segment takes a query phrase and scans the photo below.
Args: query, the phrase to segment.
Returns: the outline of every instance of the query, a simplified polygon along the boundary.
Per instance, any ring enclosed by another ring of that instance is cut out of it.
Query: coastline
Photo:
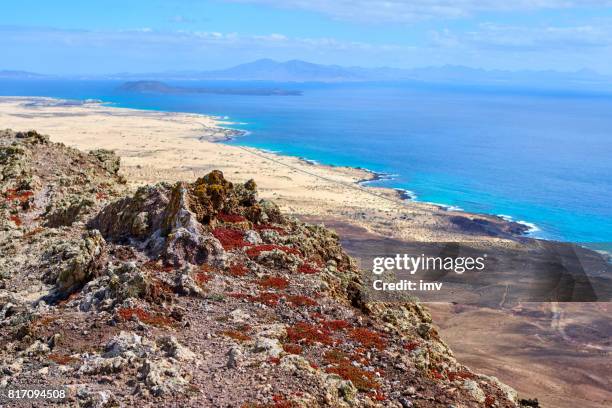
[[[44,97],[0,97],[0,128],[33,129],[50,135],[51,139],[84,150],[103,148],[116,151],[122,157],[123,169],[129,179],[141,183],[195,178],[207,170],[218,168],[240,179],[255,176],[260,184],[262,197],[276,199],[284,210],[295,215],[328,217],[356,224],[383,236],[416,241],[468,241],[491,240],[512,241],[528,231],[524,225],[495,215],[470,213],[435,203],[420,202],[412,192],[396,188],[372,186],[373,182],[390,179],[393,175],[367,169],[327,165],[303,158],[284,155],[255,148],[228,144],[223,142],[246,135],[245,131],[231,128],[232,123],[225,118],[197,114],[123,108],[95,100],[75,101]]]

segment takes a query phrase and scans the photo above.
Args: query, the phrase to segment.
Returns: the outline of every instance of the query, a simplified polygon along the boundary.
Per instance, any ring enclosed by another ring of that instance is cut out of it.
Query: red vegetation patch
[[[7,201],[11,201],[16,200],[23,204],[24,203],[28,201],[30,197],[31,197],[35,194],[31,191],[25,191],[21,192],[16,189],[8,189],[5,193],[5,197]]]
[[[201,272],[199,272],[194,274],[194,279],[199,285],[202,285],[210,281],[213,278],[209,274]]]
[[[96,195],[96,199],[99,200],[105,200],[109,197],[108,196],[106,193],[102,192],[97,192]]]
[[[334,344],[333,340],[330,336],[330,332],[326,327],[312,325],[304,322],[300,322],[295,325],[287,329],[287,338],[293,343],[301,343],[309,345],[319,343],[329,345]]]
[[[9,217],[10,220],[15,223],[16,226],[20,226],[22,225],[22,221],[20,217],[17,215],[13,215]]]
[[[311,264],[307,263],[302,263],[297,269],[299,273],[306,274],[315,274],[320,272],[320,269],[314,268]]]
[[[155,299],[170,299],[173,295],[174,291],[170,285],[162,281],[157,279],[153,279],[150,288],[150,298]]]
[[[301,256],[301,254],[299,250],[290,247],[272,244],[264,244],[262,245],[258,245],[250,247],[246,252],[250,258],[256,258],[263,252],[267,252],[275,250],[279,250],[284,252],[288,254],[292,254],[296,255]]]
[[[48,355],[49,360],[50,360],[60,365],[67,365],[81,361],[78,359],[67,355],[56,353],[52,353]]]
[[[224,228],[220,227],[214,229],[213,232],[214,237],[220,241],[222,245],[225,250],[232,250],[238,248],[240,248],[251,245],[244,240],[244,236],[242,232],[234,229]]]
[[[225,336],[229,337],[235,340],[243,342],[243,341],[247,341],[251,340],[251,337],[247,335],[242,332],[235,330],[228,330],[220,333],[221,334]]]
[[[417,341],[412,341],[405,344],[403,345],[404,349],[410,352],[420,347],[420,343]]]
[[[153,315],[146,311],[140,308],[120,308],[117,313],[124,320],[129,320],[136,316],[141,322],[152,325],[157,326],[167,326],[173,323],[172,319],[164,316],[157,315]]]
[[[296,407],[294,403],[285,399],[285,397],[281,395],[274,395],[272,399],[272,403],[265,404],[261,404],[249,403],[243,404],[241,408],[291,408]]]
[[[217,219],[218,219],[223,222],[232,223],[237,223],[247,221],[247,219],[243,216],[235,214],[230,214],[221,212],[217,214]]]
[[[345,361],[349,361],[350,360],[348,354],[345,353],[339,350],[328,350],[324,355],[324,359],[327,363],[332,364],[339,364]]]
[[[350,331],[350,337],[360,343],[365,347],[374,347],[379,350],[383,350],[386,346],[386,340],[377,332],[370,330],[366,328],[356,328]]]
[[[486,396],[484,403],[486,407],[491,407],[495,404],[496,400],[494,396],[490,395],[487,395],[489,396]]]
[[[388,399],[386,395],[385,395],[381,392],[378,390],[376,390],[371,393],[371,398],[376,401],[384,401]]]
[[[310,315],[313,319],[322,320],[326,319],[324,318],[326,317],[322,314],[318,312],[311,312]]]
[[[234,264],[229,267],[229,273],[233,276],[239,277],[244,276],[249,272],[248,268],[243,265],[239,264]]]
[[[285,235],[288,233],[287,232],[284,228],[270,224],[257,224],[259,225],[254,225],[255,230],[259,231],[270,230],[276,231],[280,235]]]
[[[280,296],[274,293],[268,292],[261,292],[256,296],[254,296],[250,297],[250,300],[267,305],[273,307],[277,305],[280,298]]]
[[[296,306],[316,306],[317,302],[313,299],[307,296],[299,295],[289,295],[291,296],[287,296],[287,301],[291,303]]]
[[[346,360],[341,360],[337,365],[327,368],[325,371],[329,373],[333,373],[338,375],[345,380],[350,380],[357,389],[361,391],[370,391],[379,388],[380,384],[375,379],[374,373],[359,368],[352,365],[350,361]]]
[[[229,293],[228,296],[238,299],[244,299],[248,300],[252,302],[256,302],[264,304],[271,307],[277,306],[280,298],[278,294],[270,292],[260,292],[256,296],[243,293],[239,293],[233,292],[235,293]]]
[[[470,372],[465,370],[460,370],[462,371],[452,372],[448,372],[447,374],[449,381],[454,381],[458,379],[460,380],[467,379],[471,379],[476,378],[474,374]]]
[[[286,344],[283,344],[283,350],[288,353],[290,354],[294,354],[298,355],[302,353],[302,347],[297,344],[290,343]]]
[[[24,238],[28,238],[38,234],[44,231],[46,229],[42,227],[37,227],[27,232],[23,235]]]
[[[263,278],[257,282],[257,284],[263,287],[268,288],[281,289],[285,289],[287,288],[289,283],[287,279],[280,277],[274,277],[268,276],[270,277]]]
[[[268,362],[274,365],[276,365],[280,364],[280,358],[278,357],[269,357]]]
[[[438,370],[434,368],[432,368],[429,373],[432,378],[435,379],[439,380],[444,379],[444,375]]]
[[[350,325],[347,321],[343,320],[328,320],[330,321],[325,321],[321,322],[323,326],[333,331],[338,331],[343,330],[350,326]]]

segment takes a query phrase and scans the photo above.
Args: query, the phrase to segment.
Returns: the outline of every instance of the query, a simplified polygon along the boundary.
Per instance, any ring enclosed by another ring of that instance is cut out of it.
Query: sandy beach
[[[467,217],[471,220],[487,220],[493,228],[507,229],[509,224],[500,218],[444,210],[440,206],[404,200],[397,190],[360,186],[359,181],[373,179],[374,174],[360,169],[317,165],[298,158],[278,155],[256,149],[217,143],[230,137],[235,132],[223,127],[232,125],[213,117],[195,114],[173,113],[117,108],[95,102],[79,104],[50,98],[2,97],[0,101],[0,127],[16,130],[34,129],[50,136],[51,140],[85,151],[101,148],[113,150],[121,157],[123,174],[135,185],[163,181],[193,180],[213,169],[219,169],[233,179],[240,181],[255,178],[262,197],[273,199],[287,212],[295,215],[333,219],[352,223],[384,236],[414,241],[477,241],[494,239],[486,234],[465,234],[466,223],[451,222],[452,217]]]

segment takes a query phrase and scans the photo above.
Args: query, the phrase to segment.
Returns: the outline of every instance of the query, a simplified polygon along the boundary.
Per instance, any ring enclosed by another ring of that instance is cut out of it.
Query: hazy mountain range
[[[384,67],[376,68],[350,67],[316,64],[299,60],[280,62],[269,59],[261,59],[256,61],[235,66],[227,69],[206,71],[172,71],[152,73],[119,73],[107,75],[51,76],[21,71],[0,71],[0,79],[26,79],[59,78],[137,80],[207,80],[297,82],[343,82],[386,81],[419,81],[439,83],[508,85],[535,85],[547,87],[561,87],[601,89],[602,85],[612,90],[612,78],[589,70],[571,72],[547,71],[518,71],[488,70],[452,65],[406,69]]]

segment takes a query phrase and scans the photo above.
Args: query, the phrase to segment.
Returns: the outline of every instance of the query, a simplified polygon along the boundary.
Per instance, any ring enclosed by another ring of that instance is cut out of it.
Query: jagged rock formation
[[[273,202],[257,199],[255,181],[233,185],[216,170],[192,183],[160,184],[127,192],[118,171],[118,159],[110,152],[81,153],[51,142],[34,132],[16,133],[7,131],[0,134],[1,253],[0,275],[0,386],[15,383],[66,385],[70,390],[69,405],[109,407],[154,404],[158,406],[329,407],[518,407],[516,392],[495,379],[474,373],[457,362],[437,333],[428,313],[419,303],[389,304],[370,302],[365,294],[360,271],[339,245],[337,235],[326,229],[283,216]]]

